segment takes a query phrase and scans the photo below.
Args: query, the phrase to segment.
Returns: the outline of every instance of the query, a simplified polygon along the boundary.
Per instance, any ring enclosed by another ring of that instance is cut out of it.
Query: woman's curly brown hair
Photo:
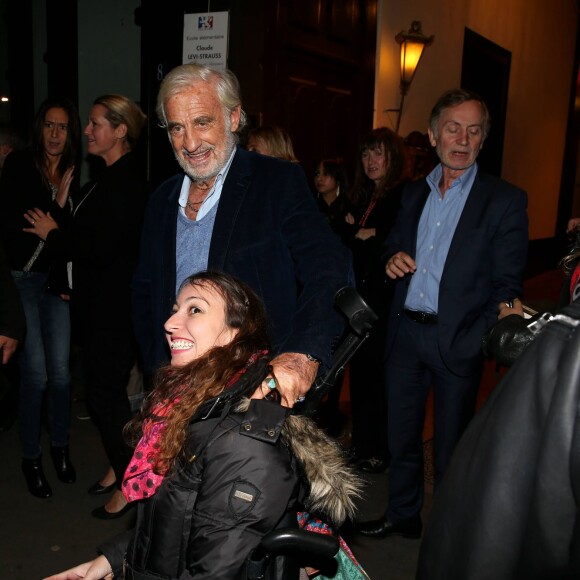
[[[227,326],[238,331],[232,342],[224,346],[215,347],[203,356],[181,367],[164,366],[156,374],[154,389],[145,401],[141,410],[125,427],[125,436],[130,444],[135,445],[142,435],[144,421],[165,421],[165,426],[160,437],[158,450],[153,465],[153,471],[161,474],[173,468],[176,462],[184,452],[189,421],[202,404],[221,393],[232,378],[245,368],[252,355],[268,349],[267,324],[264,308],[260,300],[248,286],[231,275],[212,271],[199,273],[189,277],[182,283],[180,290],[186,285],[210,287],[221,295],[225,303],[225,321]],[[171,405],[168,415],[160,417],[153,411],[167,405]]]

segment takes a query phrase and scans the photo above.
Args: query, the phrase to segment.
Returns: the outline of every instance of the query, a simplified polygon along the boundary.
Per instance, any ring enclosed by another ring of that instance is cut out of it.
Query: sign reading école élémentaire
[[[189,14],[184,14],[183,57],[182,64],[197,63],[220,70],[225,70],[227,66],[228,32],[229,12],[220,12]]]

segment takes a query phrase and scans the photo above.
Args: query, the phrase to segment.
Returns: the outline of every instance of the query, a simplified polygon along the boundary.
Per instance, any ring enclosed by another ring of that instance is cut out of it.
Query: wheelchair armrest
[[[251,552],[247,559],[245,580],[265,580],[267,571],[271,563],[279,556],[286,556],[298,567],[308,566],[318,570],[331,577],[336,574],[338,567],[337,561],[333,558],[339,551],[339,540],[333,536],[311,532],[295,528],[284,528],[278,530],[274,530],[263,537],[260,545]]]
[[[262,540],[261,545],[265,551],[272,555],[294,555],[299,554],[303,557],[307,557],[313,555],[324,558],[334,558],[339,549],[339,542],[337,538],[333,536],[325,534],[311,532],[300,529],[290,528],[282,528],[284,529],[274,530],[266,535]]]

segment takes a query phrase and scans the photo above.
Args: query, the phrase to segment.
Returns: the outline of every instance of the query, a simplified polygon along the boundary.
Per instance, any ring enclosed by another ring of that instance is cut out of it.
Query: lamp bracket
[[[428,37],[423,34],[420,21],[413,21],[410,29],[406,32],[403,30],[396,35],[395,39],[398,44],[401,44],[406,41],[411,41],[420,43],[425,45],[426,47],[431,45],[434,40],[434,34]]]

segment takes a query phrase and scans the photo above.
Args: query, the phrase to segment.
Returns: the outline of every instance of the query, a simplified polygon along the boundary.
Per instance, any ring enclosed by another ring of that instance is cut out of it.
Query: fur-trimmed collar
[[[298,415],[289,415],[284,424],[281,435],[299,462],[310,485],[309,493],[304,503],[305,509],[311,512],[324,515],[333,526],[340,527],[347,518],[353,518],[355,510],[354,500],[359,497],[363,484],[362,480],[348,464],[345,454],[339,444],[318,427],[312,419]],[[236,411],[242,413],[248,410],[250,399],[243,399],[237,407]]]

